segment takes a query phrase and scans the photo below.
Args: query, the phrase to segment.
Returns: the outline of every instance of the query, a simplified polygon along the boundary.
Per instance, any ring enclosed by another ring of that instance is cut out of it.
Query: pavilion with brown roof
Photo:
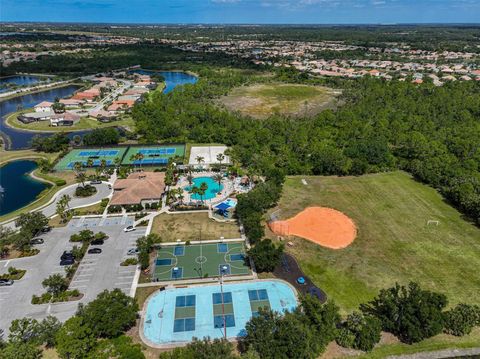
[[[120,179],[115,182],[113,196],[110,205],[130,205],[151,203],[158,202],[165,190],[165,172],[136,172],[131,174],[125,179]]]

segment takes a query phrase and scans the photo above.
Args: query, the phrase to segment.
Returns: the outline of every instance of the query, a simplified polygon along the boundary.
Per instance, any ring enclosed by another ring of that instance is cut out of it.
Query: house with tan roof
[[[165,172],[136,172],[131,174],[125,179],[120,179],[115,182],[113,196],[110,205],[128,205],[143,204],[159,202],[165,190]]]

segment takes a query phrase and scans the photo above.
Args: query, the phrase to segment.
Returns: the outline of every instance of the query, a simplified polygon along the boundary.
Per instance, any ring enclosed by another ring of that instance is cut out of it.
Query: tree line
[[[257,120],[227,111],[215,103],[217,98],[228,93],[231,88],[259,81],[259,77],[241,71],[227,70],[199,69],[200,79],[195,85],[187,85],[167,95],[157,94],[153,100],[139,104],[132,111],[138,133],[144,142],[179,142],[224,143],[232,147],[232,158],[254,174],[264,174],[276,168],[288,175],[354,175],[404,169],[420,180],[439,190],[450,202],[476,222],[480,223],[480,82],[448,83],[439,88],[429,84],[421,86],[395,81],[390,82],[369,78],[337,82],[343,86],[342,106],[335,111],[327,110],[311,118],[294,119],[275,114],[266,120]],[[296,75],[294,70],[278,72],[277,76],[295,82],[308,83],[312,81]]]

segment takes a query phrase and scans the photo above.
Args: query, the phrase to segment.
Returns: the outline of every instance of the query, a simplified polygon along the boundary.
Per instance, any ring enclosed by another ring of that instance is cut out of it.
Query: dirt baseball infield
[[[308,240],[328,248],[335,249],[345,248],[352,243],[356,236],[356,228],[354,222],[347,216],[341,212],[334,209],[321,207],[309,207],[288,220],[269,222],[269,227],[275,234],[283,236],[294,235]]]

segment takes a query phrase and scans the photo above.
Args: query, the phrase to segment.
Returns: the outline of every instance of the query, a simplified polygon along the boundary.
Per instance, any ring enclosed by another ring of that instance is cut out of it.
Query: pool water
[[[193,183],[192,186],[188,186],[184,188],[186,191],[190,191],[193,186],[200,187],[202,183],[206,183],[208,187],[204,195],[202,196],[204,200],[208,200],[216,197],[217,193],[223,190],[223,185],[219,184],[211,177],[198,177],[193,179]],[[202,198],[197,194],[191,194],[191,198],[195,200],[201,200]]]
[[[183,288],[168,288],[153,295],[149,300],[146,308],[143,329],[144,336],[149,342],[162,345],[190,342],[194,337],[201,338],[209,336],[211,338],[222,338],[224,334],[224,323],[226,323],[228,339],[245,335],[245,326],[252,316],[257,315],[259,308],[267,307],[280,313],[287,311],[293,311],[297,305],[297,299],[294,289],[285,282],[278,280],[269,280],[265,281],[250,281],[241,283],[223,284],[223,307],[222,303],[222,292],[219,284],[213,284]]]

